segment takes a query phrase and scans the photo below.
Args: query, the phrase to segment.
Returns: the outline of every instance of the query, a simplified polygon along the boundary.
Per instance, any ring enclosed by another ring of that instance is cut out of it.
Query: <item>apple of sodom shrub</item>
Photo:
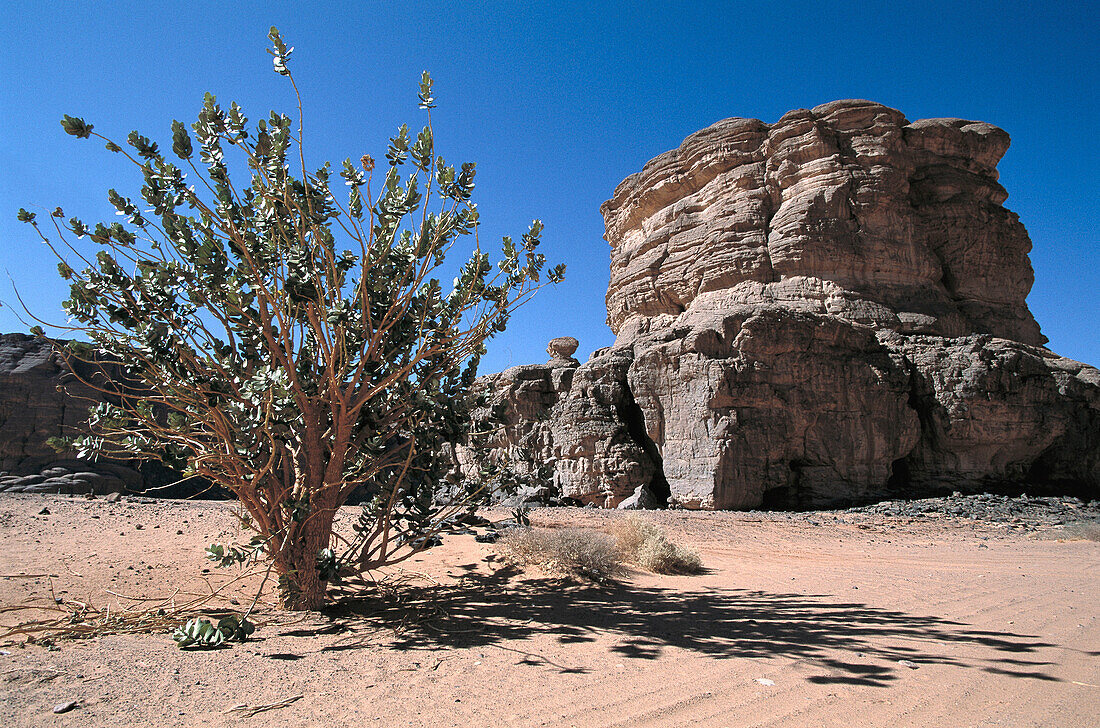
[[[172,161],[149,139],[132,131],[126,148],[100,135],[84,120],[67,116],[61,122],[67,134],[104,140],[109,151],[129,156],[144,177],[140,205],[110,189],[108,199],[125,221],[90,226],[55,209],[49,238],[30,212],[19,212],[59,257],[59,273],[72,283],[66,308],[72,329],[81,332],[122,372],[126,386],[95,381],[109,402],[92,409],[86,432],[74,441],[83,456],[155,458],[226,487],[238,497],[259,534],[252,544],[274,564],[286,608],[315,609],[323,605],[329,583],[403,560],[411,555],[447,514],[431,493],[445,469],[442,445],[459,440],[473,404],[469,391],[485,342],[506,327],[510,313],[546,282],[560,282],[565,266],[544,270],[538,220],[517,244],[507,237],[495,266],[478,245],[473,163],[452,166],[435,154],[431,124],[432,80],[424,73],[418,96],[428,122],[414,138],[404,125],[391,140],[379,171],[369,156],[344,161],[339,172],[347,203],[337,199],[329,164],[308,172],[302,150],[301,99],[298,122],[276,112],[252,126],[235,103],[225,110],[209,93],[194,125],[173,122]],[[358,488],[368,499],[352,536],[334,537],[334,514]],[[471,252],[449,286],[432,277],[461,243]],[[274,67],[299,92],[287,65],[291,51],[272,27]],[[231,182],[227,157],[236,153],[251,172],[247,188]]]

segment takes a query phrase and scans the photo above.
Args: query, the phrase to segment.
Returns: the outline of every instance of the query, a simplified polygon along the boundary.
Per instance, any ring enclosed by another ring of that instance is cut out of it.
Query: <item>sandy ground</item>
[[[874,516],[847,518],[766,517],[750,514],[664,512],[648,514],[680,542],[700,550],[709,573],[674,577],[635,572],[618,585],[599,587],[503,568],[492,547],[458,535],[406,565],[403,588],[350,603],[325,615],[268,617],[252,641],[228,650],[181,652],[166,634],[109,636],[46,647],[7,645],[0,656],[0,726],[348,726],[1096,726],[1100,712],[1100,542],[1066,541],[946,518],[920,521]],[[81,598],[101,605],[130,602],[106,593],[150,597],[201,590],[228,578],[202,559],[203,546],[237,533],[230,503],[110,503],[57,496],[6,496],[0,500],[0,605],[10,606],[35,597]],[[549,508],[534,514],[535,525],[603,528],[623,514]],[[292,704],[246,717],[224,712],[236,704],[263,705],[301,695]],[[55,716],[53,706],[76,700],[80,707]],[[225,598],[247,599],[247,588]]]

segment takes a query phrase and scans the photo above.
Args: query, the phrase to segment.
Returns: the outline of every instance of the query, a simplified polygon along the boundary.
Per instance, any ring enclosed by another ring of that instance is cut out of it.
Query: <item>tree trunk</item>
[[[293,531],[284,548],[275,558],[276,570],[285,580],[286,588],[282,589],[281,602],[285,609],[297,611],[317,611],[324,605],[328,583],[320,578],[316,561],[319,551],[329,547],[335,509],[330,508],[320,508],[312,513]]]

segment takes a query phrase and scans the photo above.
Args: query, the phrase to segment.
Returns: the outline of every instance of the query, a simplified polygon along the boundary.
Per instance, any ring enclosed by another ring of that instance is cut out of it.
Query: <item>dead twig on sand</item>
[[[43,573],[39,573],[29,574],[21,573],[19,574],[0,574],[0,578],[10,579],[25,578],[45,578],[50,577],[59,578],[59,576],[55,574]]]
[[[108,591],[114,597],[138,603],[128,607],[108,604],[101,608],[82,601],[59,599],[51,588],[51,598],[8,607],[0,607],[0,614],[20,612],[44,612],[57,615],[28,620],[0,630],[0,643],[8,643],[18,636],[24,636],[27,642],[60,639],[79,639],[114,634],[130,634],[168,631],[189,619],[201,616],[224,616],[237,612],[231,606],[215,603],[228,587],[254,574],[246,572],[215,588],[208,583],[209,592],[189,595],[188,599],[177,603],[178,589],[167,597],[136,597]]]
[[[232,706],[222,712],[225,714],[233,714],[240,715],[244,717],[250,717],[262,712],[286,707],[304,697],[303,695],[296,695],[283,700],[267,704],[257,705],[240,704]]]

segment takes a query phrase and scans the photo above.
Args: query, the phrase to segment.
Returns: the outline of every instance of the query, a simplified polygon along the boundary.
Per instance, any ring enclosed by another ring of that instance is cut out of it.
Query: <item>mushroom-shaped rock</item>
[[[579,346],[579,342],[575,337],[557,337],[549,341],[546,352],[552,357],[547,365],[560,366],[579,366],[579,363],[573,356]]]

